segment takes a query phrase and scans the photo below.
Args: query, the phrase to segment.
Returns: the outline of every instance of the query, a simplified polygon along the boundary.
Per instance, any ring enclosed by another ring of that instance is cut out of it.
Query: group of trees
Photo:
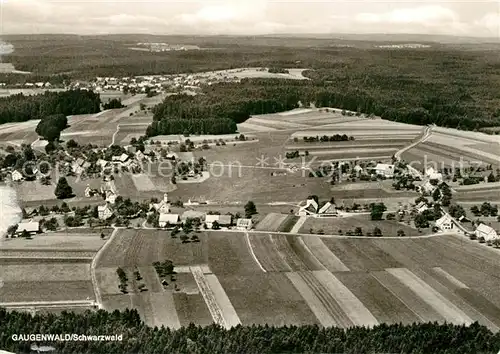
[[[33,119],[44,119],[51,116],[58,115],[62,115],[66,116],[71,115],[96,113],[100,111],[100,99],[99,94],[85,90],[69,90],[58,92],[46,92],[42,94],[34,95],[27,95],[19,94],[6,97],[0,98],[0,124],[11,122],[21,122]]]
[[[268,72],[271,73],[279,73],[288,74],[289,72],[289,70],[282,67],[274,66],[269,68],[268,67]]]
[[[475,216],[484,216],[486,217],[491,216],[493,217],[498,215],[498,207],[497,205],[493,205],[489,202],[485,202],[479,207],[475,205],[470,208],[470,210],[473,214]]]
[[[407,325],[397,324],[381,324],[372,328],[354,327],[346,329],[335,327],[323,327],[316,325],[287,326],[279,327],[255,325],[249,326],[237,326],[229,330],[216,325],[212,325],[204,327],[192,325],[175,330],[167,328],[152,328],[145,325],[136,310],[129,310],[109,312],[102,310],[80,313],[64,312],[58,315],[51,313],[38,313],[34,316],[28,312],[8,311],[0,308],[0,348],[18,353],[31,353],[31,343],[26,341],[14,341],[12,335],[22,333],[31,333],[34,328],[43,328],[44,334],[81,333],[92,335],[123,334],[123,340],[110,342],[104,341],[61,341],[37,344],[54,346],[57,352],[100,353],[249,353],[429,353],[439,354],[454,353],[460,354],[471,353],[496,353],[500,347],[500,334],[491,332],[487,327],[480,325],[476,322],[468,326],[463,325],[428,323]]]
[[[122,104],[121,99],[117,98],[114,98],[105,103],[103,103],[103,108],[104,110],[113,109],[123,108],[126,107],[126,106]]]
[[[333,142],[343,141],[347,141],[351,140],[351,141],[355,139],[354,136],[347,136],[346,134],[340,135],[341,134],[337,134],[330,136],[324,135],[320,137],[321,136],[304,136],[303,139],[304,142],[330,142],[335,141]]]
[[[36,128],[35,131],[38,135],[42,137],[50,143],[52,143],[59,140],[61,132],[68,126],[68,122],[67,117],[63,114],[56,114],[54,115],[46,116],[41,119]]]

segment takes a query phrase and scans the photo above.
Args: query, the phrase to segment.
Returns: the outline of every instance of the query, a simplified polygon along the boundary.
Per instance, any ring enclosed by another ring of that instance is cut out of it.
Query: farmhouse
[[[165,227],[169,225],[175,225],[179,224],[180,220],[179,221],[179,216],[178,214],[174,214],[164,213],[159,215],[159,226],[161,227]]]
[[[375,167],[374,169],[376,175],[380,175],[387,178],[392,178],[394,175],[394,171],[395,167],[394,165],[378,163]]]
[[[479,238],[482,237],[486,241],[491,241],[499,238],[499,237],[495,230],[491,227],[485,224],[481,223],[482,224],[478,225],[475,231],[475,235]]]
[[[416,212],[420,214],[429,209],[429,208],[426,202],[425,201],[421,201],[420,203],[415,206],[415,208]]]
[[[320,208],[317,215],[318,217],[322,217],[337,216],[338,214],[335,204],[330,203],[332,202],[328,202]]]
[[[137,161],[141,162],[145,159],[145,155],[139,150],[137,150],[135,154],[135,157]]]
[[[100,159],[95,163],[98,165],[104,170],[109,164],[109,162],[105,160],[101,159]]]
[[[444,231],[445,230],[451,230],[455,227],[453,219],[447,214],[446,214],[439,219],[435,223],[437,227]]]
[[[12,181],[21,181],[23,179],[23,175],[18,171],[17,170],[13,171],[11,175]]]
[[[437,172],[433,167],[431,167],[426,170],[425,174],[428,178],[430,180],[435,180],[442,181],[443,177],[441,173]]]
[[[29,221],[31,222],[23,222],[19,223],[16,231],[16,235],[20,235],[25,231],[29,233],[30,235],[33,234],[37,233],[40,231],[40,227],[39,222],[33,222]]]
[[[432,194],[437,187],[433,185],[433,184],[428,181],[426,181],[426,182],[418,187],[418,188],[421,193]]]
[[[128,160],[129,156],[125,153],[124,153],[119,156],[113,156],[112,159],[113,162],[117,162],[124,163]]]
[[[109,206],[107,205],[109,204],[104,204],[106,205],[98,206],[98,218],[101,220],[106,220],[113,216],[113,212]]]
[[[300,216],[304,216],[316,214],[318,210],[318,203],[313,199],[308,199],[305,206],[300,207],[298,214]]]
[[[105,199],[108,203],[112,204],[116,204],[115,203],[117,196],[112,190],[107,190],[105,194]]]
[[[236,229],[239,230],[245,231],[246,230],[250,230],[252,227],[252,219],[240,218],[238,218],[236,224]]]
[[[205,223],[208,228],[212,228],[215,221],[218,225],[226,227],[231,225],[232,221],[232,216],[230,215],[206,215],[205,219]]]
[[[159,203],[156,203],[152,204],[152,208],[161,214],[166,214],[170,213],[170,204],[168,200],[168,194],[166,193],[165,192],[163,200]]]

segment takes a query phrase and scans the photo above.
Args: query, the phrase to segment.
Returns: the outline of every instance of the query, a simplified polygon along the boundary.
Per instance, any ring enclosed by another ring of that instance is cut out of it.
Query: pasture
[[[376,221],[372,221],[369,214],[367,215],[358,215],[346,217],[322,218],[317,218],[309,217],[299,231],[301,233],[309,233],[312,228],[314,233],[319,233],[321,229],[326,234],[342,235],[349,231],[354,231],[357,227],[361,227],[365,236],[369,233],[373,233],[374,228],[379,228],[382,232],[382,236],[397,236],[398,231],[402,230],[406,236],[418,236],[419,234],[417,230],[408,226],[408,225],[394,221],[384,220]]]

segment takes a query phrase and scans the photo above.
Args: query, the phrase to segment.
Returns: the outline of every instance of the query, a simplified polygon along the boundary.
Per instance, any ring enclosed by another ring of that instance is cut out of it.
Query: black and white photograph
[[[499,354],[500,345],[500,0],[429,1],[423,0],[0,0],[0,354],[119,353],[262,354],[266,353],[397,354]]]

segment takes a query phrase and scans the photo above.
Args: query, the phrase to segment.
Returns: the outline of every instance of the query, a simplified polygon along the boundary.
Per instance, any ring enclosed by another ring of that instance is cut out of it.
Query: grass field
[[[319,230],[323,230],[325,234],[331,234],[340,235],[339,230],[341,230],[343,235],[348,231],[354,231],[356,227],[361,227],[364,235],[368,233],[373,233],[374,228],[377,227],[382,231],[383,236],[397,236],[398,230],[403,230],[407,236],[418,236],[419,234],[417,230],[412,228],[405,224],[394,221],[383,220],[379,221],[373,221],[370,219],[370,215],[355,215],[357,216],[330,218],[308,218],[300,230],[300,233],[309,233],[311,228],[316,234]]]

